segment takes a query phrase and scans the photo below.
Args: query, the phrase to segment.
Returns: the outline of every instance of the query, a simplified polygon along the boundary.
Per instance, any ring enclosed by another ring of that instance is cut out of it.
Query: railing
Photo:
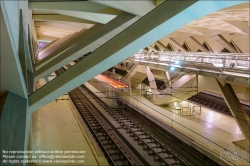
[[[117,99],[121,100],[125,103],[133,108],[141,114],[150,120],[178,138],[187,144],[191,146],[198,147],[198,149],[201,148],[207,153],[207,152],[215,156],[219,160],[224,160],[221,162],[225,162],[228,164],[233,165],[237,165],[237,161],[243,161],[244,159],[244,162],[249,164],[250,163],[249,159],[243,156],[233,156],[238,159],[236,162],[233,157],[230,160],[221,154],[228,153],[233,153],[232,151],[227,149],[227,147],[224,147],[209,139],[195,131],[185,126],[174,119],[174,117],[170,117],[144,103],[132,96],[128,93],[124,91],[117,90],[113,89],[115,90],[112,90],[113,96]],[[191,111],[193,115],[196,114],[200,114],[201,111],[201,107],[194,104]],[[145,109],[150,110],[154,112],[157,112],[160,116],[165,118],[164,120],[161,118],[152,115],[146,111],[144,111]],[[189,135],[193,135],[197,137],[196,140],[192,139]],[[127,96],[129,97],[129,101],[125,100],[122,96]],[[185,134],[183,133],[183,129],[186,130]],[[208,144],[212,144],[208,147]]]
[[[133,55],[131,58],[131,60],[138,62],[150,63],[168,66],[174,67],[198,69],[204,69],[201,67],[205,67],[215,71],[221,72],[225,71],[230,72],[236,72],[247,74],[249,74],[250,64],[249,65],[250,60],[250,56],[249,54],[237,53],[209,53],[201,52],[203,53],[191,52],[185,52],[187,53],[181,52],[148,52],[144,51]]]
[[[227,162],[227,164],[233,165],[237,165],[237,162],[243,160],[249,164],[250,164],[250,162],[246,157],[242,156],[233,156],[239,160],[236,161],[235,162],[234,158],[230,160],[224,156],[220,155],[224,152],[229,153],[233,153],[233,152],[222,146],[203,136],[195,131],[183,125],[172,118],[167,116],[155,109],[151,107],[132,96],[124,92],[121,94],[128,96],[129,96],[130,100],[128,101],[122,98],[122,96],[119,97],[119,100],[121,100],[125,103],[133,108],[141,114],[152,121],[153,122],[163,128],[167,131],[175,136],[187,144],[191,146],[200,147],[211,154],[217,156],[217,159],[220,159]],[[149,114],[148,112],[144,111],[141,106],[145,106],[148,109],[155,112],[159,113],[162,117],[167,118],[167,122],[165,118],[165,120],[163,120],[155,116]],[[199,142],[194,140],[187,135],[193,134],[199,137]],[[200,112],[200,107],[198,108],[197,106],[198,110],[195,108],[191,111],[195,114],[199,114]],[[187,129],[186,134],[182,134],[184,133],[178,130],[176,126],[180,126],[178,128],[184,128],[186,131]],[[206,143],[210,143],[214,146],[209,147],[208,149]],[[215,147],[216,147],[221,150],[219,151],[215,151]],[[118,93],[117,96],[119,96]]]

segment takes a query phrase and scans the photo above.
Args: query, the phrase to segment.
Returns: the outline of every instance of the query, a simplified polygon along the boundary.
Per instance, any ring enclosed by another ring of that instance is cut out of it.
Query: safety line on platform
[[[97,164],[99,165],[97,166],[100,166],[100,164],[97,158],[95,153],[94,152],[93,147],[91,146],[89,141],[86,135],[85,134],[84,130],[81,125],[81,124],[78,119],[75,113],[74,112],[72,107],[70,103],[69,102],[68,100],[67,102],[68,104],[71,110],[71,111],[73,114],[80,128],[85,139],[86,140],[89,147],[95,159]]]

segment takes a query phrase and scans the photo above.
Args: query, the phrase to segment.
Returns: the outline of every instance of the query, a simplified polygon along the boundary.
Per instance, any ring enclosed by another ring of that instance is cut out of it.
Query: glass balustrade
[[[151,52],[143,51],[135,54],[131,57],[134,61],[148,63],[163,65],[168,66],[172,66],[186,68],[203,69],[212,70],[212,66],[213,67],[219,70],[216,70],[221,72],[225,71],[232,71],[237,73],[237,71],[240,73],[249,73],[250,54],[236,53],[220,53],[204,52],[200,53],[194,52],[159,52]]]

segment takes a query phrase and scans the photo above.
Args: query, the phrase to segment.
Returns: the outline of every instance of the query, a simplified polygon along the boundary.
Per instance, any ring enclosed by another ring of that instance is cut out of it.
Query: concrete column
[[[236,55],[235,60],[235,67],[239,66],[238,65],[238,57]]]
[[[25,56],[21,50],[20,49],[18,54],[20,63],[22,70],[23,77],[25,81],[26,89],[27,87],[27,69],[26,65]]]
[[[154,76],[152,72],[151,72],[149,67],[147,65],[146,70],[146,71],[149,83],[151,89],[153,94],[157,94],[158,93],[156,84]]]
[[[1,73],[1,79],[0,87],[1,91],[7,90],[6,91],[10,90],[14,93],[25,97],[27,96],[26,81],[23,76],[25,72],[25,66],[21,66],[21,64],[25,65],[26,61],[25,62],[24,50],[22,50],[22,55],[19,55],[20,50],[18,49],[19,45],[19,21],[20,15],[19,17],[18,1],[0,1],[0,41],[0,45]]]
[[[246,139],[246,146],[248,143],[248,150],[249,150],[250,131],[250,127],[249,125],[250,121],[249,118],[234,91],[230,84],[220,81],[216,80],[219,86],[226,103],[230,110],[230,111],[238,124],[239,128],[241,129],[242,133]],[[241,147],[245,149],[247,148],[247,147]]]
[[[34,87],[34,76],[32,72],[28,71],[27,70],[27,74],[28,82],[27,80],[28,84],[27,87],[28,85],[27,89],[29,95],[30,94],[35,90]]]
[[[222,57],[223,68],[227,67],[226,66],[226,57],[224,57],[223,59]]]
[[[167,81],[170,87],[172,84],[171,79],[168,71],[165,71],[166,76],[168,80]]]
[[[122,61],[137,52],[142,48],[144,48],[152,43],[169,34],[186,24],[208,14],[233,5],[243,3],[243,1],[182,1],[181,3],[176,1],[165,1],[164,3],[138,20],[127,28],[121,28],[123,31],[115,36],[107,42],[94,51],[88,56],[68,70],[52,81],[41,88],[33,94],[29,96],[29,111],[32,112],[47,104],[59,96],[71,90],[102,72]],[[44,69],[49,73],[51,73],[62,66],[62,62],[60,65],[57,60],[54,67],[49,68],[49,71],[47,67]],[[83,55],[84,49],[87,48],[82,45],[78,45],[74,51],[80,50],[75,54],[80,53]],[[63,56],[72,56],[72,52],[68,52],[70,49],[61,54],[60,58],[64,59]],[[193,76],[186,76],[189,78],[183,77],[185,83],[192,84],[191,80]],[[112,23],[116,23],[115,19],[106,24]],[[101,34],[98,34],[96,39],[100,39]],[[36,76],[46,74],[44,71]],[[126,22],[131,21],[131,16]],[[93,35],[90,39],[94,39]],[[90,41],[88,45],[92,45]],[[180,87],[179,83],[176,87]],[[110,30],[109,26],[108,30]]]
[[[28,25],[28,40],[27,38],[28,42],[28,45],[30,53],[29,53],[31,57],[32,63],[32,67],[34,71],[35,58],[34,55],[34,51],[31,40],[30,29]]]
[[[157,97],[159,96],[157,96],[159,92],[158,93],[157,86],[155,80],[155,78],[149,67],[147,65],[146,70],[146,72],[148,79],[151,90],[153,97],[153,101],[155,102]]]
[[[30,122],[30,116],[28,116],[27,112],[28,104],[27,99],[19,96],[11,92],[8,92],[6,100],[4,104],[3,110],[1,116],[0,123],[1,121],[1,152],[0,156],[1,160],[1,165],[6,165],[7,166],[12,165],[7,161],[6,164],[6,159],[2,158],[5,153],[4,151],[23,151],[27,150],[28,145],[29,131],[30,125],[29,120]],[[17,160],[21,163],[15,165],[24,165],[19,161],[23,159],[21,158],[15,158],[12,160]],[[12,154],[6,153],[7,155],[11,155]]]
[[[20,63],[22,70],[23,76],[25,81],[26,87],[27,88],[28,81],[27,74],[27,69],[26,58],[24,46],[24,32],[23,23],[22,10],[20,10],[20,14],[19,27],[19,41],[18,54]]]

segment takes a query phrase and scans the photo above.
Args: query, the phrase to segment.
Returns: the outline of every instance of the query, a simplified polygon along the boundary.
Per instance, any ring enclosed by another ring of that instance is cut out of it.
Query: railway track
[[[110,165],[135,165],[124,152],[114,138],[107,129],[103,123],[99,120],[98,115],[95,114],[92,110],[91,106],[87,101],[86,103],[86,98],[77,88],[69,93],[81,115],[91,132],[101,149],[104,153],[106,158],[107,158]]]
[[[117,100],[119,107],[127,116],[128,116],[132,119],[136,120],[139,123],[152,135],[162,142],[166,146],[173,151],[183,158],[184,160],[188,162],[189,165],[194,165],[198,166],[202,165],[207,166],[215,166],[220,165],[208,157],[196,150],[192,147],[173,135],[172,134],[172,133],[167,131],[166,128],[163,128],[158,124],[154,121],[152,121],[145,116],[145,114],[141,114],[140,111],[138,112],[137,108],[133,106],[128,102],[121,98]]]
[[[201,92],[189,98],[188,100],[197,104],[203,106],[212,110],[223,114],[229,116],[233,116],[228,107],[226,103],[223,98],[217,97],[207,94]],[[246,105],[242,104],[242,105],[245,110],[247,115],[250,117],[250,110],[248,105]]]
[[[68,93],[75,104],[88,127],[89,127],[92,134],[98,143],[106,157],[111,165],[168,165],[176,166],[183,165],[189,165],[187,163],[171,150],[153,136],[148,132],[141,126],[136,122],[117,108],[110,108],[85,87],[81,86]]]
[[[108,161],[110,165],[136,165],[140,166],[144,165],[161,166],[169,165],[176,166],[197,164],[197,162],[190,161],[189,157],[191,157],[195,160],[197,153],[190,155],[188,158],[184,157],[185,159],[176,154],[176,147],[174,151],[170,149],[169,143],[167,147],[165,141],[161,140],[147,131],[153,132],[141,125],[130,116],[127,111],[121,108],[110,108],[91,91],[82,85],[68,93],[79,112]],[[62,68],[55,73],[59,75],[67,69]],[[175,143],[172,142],[170,146],[180,146]],[[189,153],[182,149],[182,153]],[[156,127],[151,124],[149,128]],[[212,161],[210,165],[216,165]]]
[[[116,118],[126,131],[126,133],[129,133],[132,138],[140,145],[144,148],[143,149],[148,151],[148,154],[153,156],[155,161],[159,161],[163,166],[165,162],[168,165],[189,165],[184,161],[171,150],[158,140],[152,135],[148,132],[140,125],[136,122],[131,119],[130,117],[123,113],[118,109],[113,109],[112,113],[115,118]]]

